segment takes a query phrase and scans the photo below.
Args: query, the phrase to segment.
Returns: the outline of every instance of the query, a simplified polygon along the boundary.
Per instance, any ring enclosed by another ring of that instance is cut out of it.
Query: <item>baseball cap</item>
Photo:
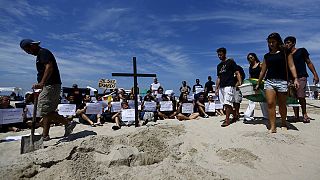
[[[74,88],[78,88],[78,85],[77,84],[73,84],[72,88],[73,87]]]
[[[23,50],[26,46],[27,46],[31,44],[40,44],[40,41],[36,41],[29,39],[23,39],[22,41],[21,39],[20,46]]]

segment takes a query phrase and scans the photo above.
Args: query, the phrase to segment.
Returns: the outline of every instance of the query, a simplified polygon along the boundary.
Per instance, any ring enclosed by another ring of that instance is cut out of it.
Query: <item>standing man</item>
[[[156,78],[155,76],[154,81],[150,86],[150,89],[153,95],[156,96],[158,93],[158,89],[161,85],[158,81],[157,76]]]
[[[310,123],[310,119],[307,114],[306,109],[306,98],[305,100],[306,95],[307,77],[309,76],[307,72],[306,65],[306,63],[309,69],[312,73],[314,77],[313,80],[314,84],[316,84],[319,82],[319,78],[315,68],[311,60],[310,60],[308,51],[304,48],[297,48],[295,47],[296,43],[296,38],[292,36],[290,36],[285,38],[284,42],[286,47],[291,54],[292,54],[294,63],[296,68],[298,81],[299,83],[299,87],[296,92],[296,95],[301,106],[303,117],[303,122],[306,123]],[[299,120],[299,107],[293,107],[295,116],[295,120]]]
[[[208,93],[210,93],[214,92],[213,86],[216,84],[212,81],[212,77],[210,76],[208,76],[208,80],[205,84],[205,92],[207,97]]]
[[[237,66],[234,60],[226,57],[226,48],[222,47],[222,48],[217,49],[217,54],[219,58],[221,61],[217,66],[217,70],[216,91],[216,95],[219,96],[220,101],[224,106],[226,113],[226,118],[222,125],[220,126],[225,127],[229,125],[230,125],[230,120],[229,118],[231,113],[235,115],[233,109],[232,105],[233,105],[235,97],[234,98],[235,91],[235,87],[237,87],[241,85],[241,76],[238,70],[237,71]],[[234,78],[236,74],[237,79],[236,84]]]
[[[198,94],[199,92],[196,91],[198,87],[199,88],[203,88],[204,87],[200,84],[200,80],[198,79],[196,79],[196,83],[197,84],[193,85],[193,92],[194,94]]]
[[[196,83],[197,84],[193,85],[192,93],[193,92],[195,100],[196,99],[198,99],[198,96],[200,92],[203,92],[203,86],[200,84],[200,80],[198,79],[196,79]],[[202,90],[200,91],[199,92],[200,87]]]
[[[62,116],[58,114],[56,110],[58,105],[60,101],[61,82],[59,70],[54,56],[50,51],[46,49],[39,46],[40,41],[34,41],[30,39],[23,39],[20,43],[20,47],[27,53],[36,56],[36,65],[38,73],[37,78],[38,83],[34,84],[32,88],[35,89],[42,89],[38,99],[38,110],[42,118],[43,132],[42,134],[44,142],[50,140],[49,133],[50,123],[53,122],[61,123],[65,125],[65,132],[64,136],[71,134],[76,124],[73,120],[70,122]]]

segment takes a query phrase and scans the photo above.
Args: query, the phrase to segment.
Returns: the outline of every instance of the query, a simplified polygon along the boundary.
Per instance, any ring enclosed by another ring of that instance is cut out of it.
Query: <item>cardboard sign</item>
[[[144,104],[144,111],[155,112],[156,110],[156,102],[152,101],[148,102],[149,101],[145,101]]]
[[[160,101],[160,111],[173,111],[173,106],[172,101]]]
[[[114,79],[100,79],[99,82],[99,88],[111,89],[115,89],[116,87],[116,80]]]
[[[28,118],[32,118],[33,116],[34,105],[26,105],[26,111],[27,109],[26,116]],[[37,112],[36,117],[40,117],[40,115],[38,111]]]
[[[101,114],[102,112],[102,107],[100,103],[86,103],[86,108],[87,106],[86,113],[87,114]]]
[[[205,105],[205,112],[215,112],[215,103],[206,102]]]
[[[121,119],[124,123],[128,124],[132,124],[131,123],[133,124],[135,121],[135,110],[133,109],[122,109],[121,115]]]
[[[0,109],[0,124],[7,124],[23,122],[23,108],[15,108],[11,109]]]
[[[120,112],[121,110],[121,102],[111,102],[111,112]]]
[[[215,101],[215,109],[223,109],[223,104],[219,101]]]
[[[182,103],[182,113],[186,113],[190,114],[193,113],[194,107],[193,103]]]
[[[73,115],[77,114],[75,113],[76,111],[76,104],[58,104],[58,114],[65,116]]]

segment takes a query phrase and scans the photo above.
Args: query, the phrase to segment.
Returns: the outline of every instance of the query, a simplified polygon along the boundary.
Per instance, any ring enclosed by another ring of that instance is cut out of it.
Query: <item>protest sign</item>
[[[102,105],[99,103],[86,103],[86,108],[87,106],[86,110],[86,114],[101,114],[102,112]]]
[[[23,122],[23,109],[21,108],[15,108],[11,109],[0,109],[0,124],[7,124],[14,123]]]
[[[135,109],[123,109],[121,113],[121,119],[124,123],[129,124],[134,124],[135,120]]]
[[[223,109],[223,104],[219,101],[215,101],[215,109]]]
[[[144,111],[155,112],[156,110],[156,102],[152,101],[148,102],[149,101],[145,101],[144,104]]]
[[[173,106],[172,101],[160,101],[160,111],[173,111]]]
[[[34,105],[26,105],[26,117],[28,118],[32,118],[33,117],[33,113]],[[39,111],[37,111],[36,117],[40,117]]]
[[[186,113],[190,114],[193,113],[193,109],[194,109],[193,103],[182,103],[182,113]]]
[[[120,112],[121,108],[121,102],[119,101],[117,102],[111,102],[111,112]]]
[[[207,102],[206,104],[205,102],[205,112],[215,112],[215,103],[211,102]]]
[[[100,79],[99,82],[99,88],[111,89],[115,89],[116,87],[116,80],[114,79]]]
[[[67,116],[71,115],[72,116],[76,114],[76,104],[59,104],[58,107],[58,114],[62,115],[63,116]]]

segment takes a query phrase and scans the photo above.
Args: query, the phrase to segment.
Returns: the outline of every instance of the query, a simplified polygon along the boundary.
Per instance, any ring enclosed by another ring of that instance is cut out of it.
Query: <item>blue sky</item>
[[[98,80],[102,78],[111,79],[117,79],[118,87],[131,88],[133,82],[133,78],[117,77],[111,77],[112,72],[132,72],[132,56],[137,57],[138,73],[156,73],[160,82],[164,88],[178,90],[182,80],[186,80],[191,87],[198,77],[204,86],[209,74],[216,80],[216,66],[220,62],[216,54],[216,49],[220,47],[227,47],[227,56],[232,58],[248,72],[248,64],[245,56],[250,52],[255,52],[261,60],[268,50],[266,41],[266,37],[272,32],[279,32],[283,38],[289,35],[297,36],[297,47],[306,47],[315,66],[319,72],[320,56],[320,0],[276,0],[224,0],[220,1],[202,0],[126,0],[118,1],[114,0],[102,1],[70,0],[66,1],[58,0],[52,1],[0,0],[0,75],[0,86],[11,86],[22,87],[25,91],[30,90],[32,85],[36,80],[35,57],[24,53],[19,46],[20,39],[29,38],[41,41],[41,46],[50,49],[57,59],[63,83],[67,87],[76,82],[80,87],[90,86],[98,88]],[[152,78],[139,78],[138,82],[141,89],[148,88],[152,82]],[[309,71],[309,81],[312,82],[312,75]]]

